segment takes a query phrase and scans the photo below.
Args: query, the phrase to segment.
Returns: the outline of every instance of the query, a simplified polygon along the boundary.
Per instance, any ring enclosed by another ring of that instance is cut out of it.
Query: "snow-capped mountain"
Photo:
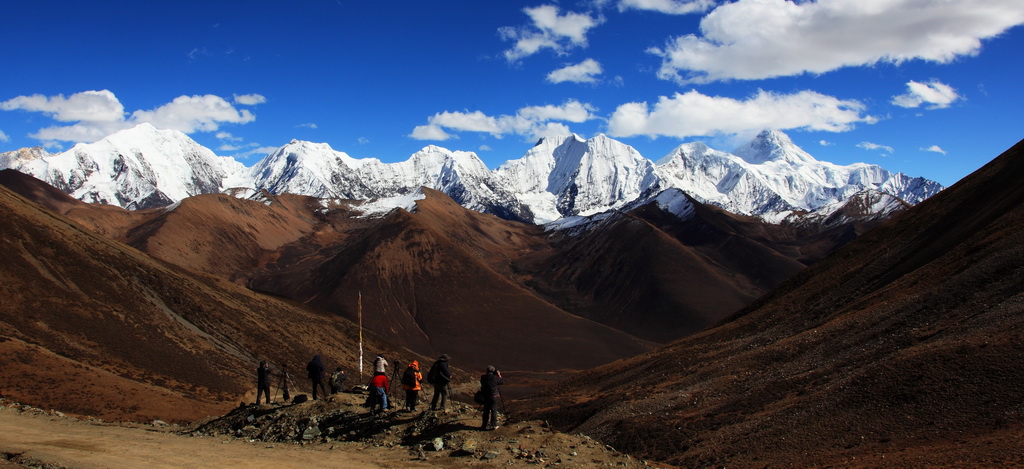
[[[911,178],[900,173],[892,173],[878,166],[861,163],[843,166],[817,160],[794,144],[784,133],[777,131],[764,131],[750,142],[729,153],[713,150],[701,143],[689,143],[680,146],[660,161],[657,168],[663,188],[680,188],[699,200],[716,205],[735,213],[750,215],[767,215],[791,211],[813,211],[849,200],[856,194],[869,189],[890,194],[912,204],[920,202],[943,189],[938,183],[921,178]]]
[[[492,171],[474,153],[427,146],[403,162],[384,163],[377,159],[356,159],[325,144],[293,140],[248,169],[230,157],[220,157],[182,133],[142,124],[91,144],[80,144],[60,154],[50,154],[38,147],[0,154],[0,166],[26,172],[84,201],[113,204],[132,209],[170,204],[192,195],[215,192],[250,194],[256,191],[285,192],[335,199],[374,200],[375,214],[390,203],[405,207],[421,186],[442,191],[467,208],[514,220],[545,223],[573,216],[586,216],[652,200],[663,191],[676,188],[700,201],[716,205],[734,213],[758,216],[778,224],[793,214],[827,217],[864,191],[888,195],[914,205],[943,189],[937,182],[890,172],[878,166],[861,163],[843,166],[817,160],[794,144],[783,132],[766,131],[731,153],[711,149],[702,143],[688,143],[678,147],[655,164],[632,147],[602,135],[585,140],[577,135],[542,139],[521,158],[509,161]]]
[[[518,200],[511,190],[487,168],[475,153],[449,150],[435,146],[425,147],[404,162],[384,163],[377,159],[356,159],[325,144],[294,140],[269,155],[251,169],[255,187],[277,193],[289,192],[324,198],[335,198],[361,200],[376,199],[392,199],[399,200],[423,186],[442,191],[467,208],[516,220],[532,220],[533,216]]]
[[[657,183],[654,164],[630,146],[601,135],[585,140],[576,135],[566,137],[541,139],[522,159],[508,161],[494,172],[501,179],[506,180],[523,202],[529,206],[537,222],[546,222],[573,215],[588,215],[618,208],[638,198],[643,192]]]
[[[204,193],[221,192],[235,186],[250,186],[244,165],[228,157],[219,157],[178,130],[159,130],[149,124],[141,124],[133,128],[120,131],[94,143],[77,145],[62,153],[50,154],[42,150],[9,152],[0,159],[4,166],[36,177],[85,202],[110,204],[132,209],[140,209],[170,204],[190,196]]]

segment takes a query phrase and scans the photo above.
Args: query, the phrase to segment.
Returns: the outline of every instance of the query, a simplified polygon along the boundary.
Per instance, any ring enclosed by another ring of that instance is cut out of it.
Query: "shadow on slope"
[[[7,359],[0,375],[3,396],[36,406],[112,419],[184,421],[194,419],[234,404],[251,389],[255,366],[260,359],[289,364],[295,374],[313,354],[322,354],[328,365],[347,363],[350,370],[355,363],[356,326],[340,318],[313,312],[293,303],[256,294],[221,279],[197,276],[153,259],[129,247],[100,236],[0,186],[0,208],[5,216],[0,228],[0,338],[0,351]],[[376,350],[396,350],[369,334],[366,344]]]
[[[687,466],[842,465],[991,465],[1022,460],[1024,453],[1018,442],[1024,431],[1024,296],[1024,188],[1024,141],[962,181],[855,241],[825,260],[804,271],[718,327],[678,341],[653,352],[600,367],[559,384],[524,402],[533,417],[549,419],[556,426],[586,433],[633,454]]]
[[[282,255],[279,268],[257,277],[251,283],[252,288],[297,299],[357,321],[357,298],[362,295],[363,323],[398,345],[432,354],[447,353],[453,356],[453,363],[481,369],[492,363],[504,370],[535,370],[582,369],[648,350],[651,345],[625,333],[566,312],[546,302],[508,277],[504,259],[519,256],[519,251],[537,249],[539,227],[507,221],[463,209],[439,192],[427,190],[428,199],[419,201],[416,213],[396,210],[343,243],[326,246],[316,254],[290,259]]]

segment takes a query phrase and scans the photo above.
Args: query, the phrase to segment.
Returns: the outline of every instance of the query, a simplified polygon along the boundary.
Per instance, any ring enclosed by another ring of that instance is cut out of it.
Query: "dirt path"
[[[324,467],[369,468],[392,467],[437,467],[433,464],[415,460],[406,451],[376,448],[364,449],[361,444],[340,442],[335,444],[302,446],[248,441],[226,437],[197,438],[179,435],[169,431],[142,427],[137,428],[98,423],[2,408],[0,414],[0,467],[8,467],[12,461],[35,465],[47,464],[67,468],[159,468],[244,467],[249,468]]]

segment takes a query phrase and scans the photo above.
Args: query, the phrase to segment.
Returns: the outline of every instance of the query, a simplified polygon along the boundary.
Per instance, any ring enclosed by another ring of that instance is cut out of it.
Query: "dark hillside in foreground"
[[[357,327],[344,319],[315,312],[293,303],[256,294],[222,279],[198,276],[156,260],[136,250],[96,234],[0,186],[0,211],[5,215],[0,227],[0,334],[0,392],[5,398],[44,408],[110,419],[187,421],[226,411],[254,392],[254,369],[261,358],[288,365],[293,374],[294,392],[308,392],[303,366],[315,354],[322,354],[328,366],[342,364],[354,373]],[[375,351],[400,351],[368,333],[366,348]]]
[[[786,465],[809,466],[989,466],[1024,462],[1024,404],[1024,204],[1024,141],[957,184],[867,234],[820,263],[808,268],[718,327],[678,341],[656,351],[584,372],[525,401],[523,417],[543,418],[562,429],[584,432],[633,455],[690,467],[705,466],[756,467]]]

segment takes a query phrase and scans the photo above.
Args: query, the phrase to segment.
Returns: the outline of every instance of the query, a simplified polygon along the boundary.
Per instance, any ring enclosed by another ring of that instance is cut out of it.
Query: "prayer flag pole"
[[[361,294],[360,290],[358,294],[357,305],[357,312],[359,328],[358,362],[359,373],[360,377],[360,383],[363,379],[363,359],[362,326],[362,313]]]

